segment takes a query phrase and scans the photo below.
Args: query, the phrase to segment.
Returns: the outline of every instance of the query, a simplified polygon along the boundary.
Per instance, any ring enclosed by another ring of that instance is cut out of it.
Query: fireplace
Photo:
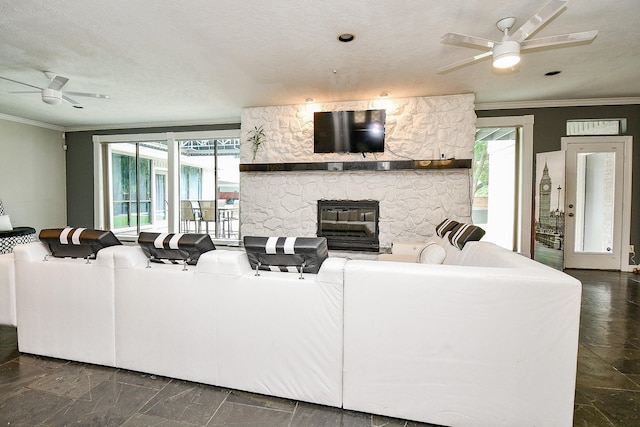
[[[378,252],[379,248],[379,202],[374,200],[362,200],[358,201],[348,200],[318,200],[318,220],[317,237],[326,237],[329,249],[341,249]]]

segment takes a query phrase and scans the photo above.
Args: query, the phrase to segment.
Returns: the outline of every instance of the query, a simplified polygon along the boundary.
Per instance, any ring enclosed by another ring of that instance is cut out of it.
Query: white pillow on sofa
[[[0,215],[0,231],[12,231],[13,229],[10,219],[9,215]]]
[[[446,252],[444,248],[435,242],[429,242],[421,249],[417,260],[419,263],[432,264],[442,264],[446,256]]]

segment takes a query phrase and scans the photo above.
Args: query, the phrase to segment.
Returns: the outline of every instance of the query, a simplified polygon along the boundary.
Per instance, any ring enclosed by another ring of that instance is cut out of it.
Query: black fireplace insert
[[[318,200],[318,222],[317,237],[326,237],[329,249],[336,249],[379,252],[379,202],[374,200]]]

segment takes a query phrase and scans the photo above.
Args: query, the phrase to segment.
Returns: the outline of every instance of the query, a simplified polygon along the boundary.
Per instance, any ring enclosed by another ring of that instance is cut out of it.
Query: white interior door
[[[564,262],[565,268],[575,268],[613,270],[620,270],[623,253],[622,234],[623,222],[624,170],[624,142],[616,141],[607,142],[608,136],[585,143],[583,138],[563,138],[563,146],[566,142],[566,191],[565,208],[565,243]]]

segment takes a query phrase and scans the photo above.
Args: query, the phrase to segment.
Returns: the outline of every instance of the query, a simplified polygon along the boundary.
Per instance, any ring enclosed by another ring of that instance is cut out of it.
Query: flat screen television
[[[314,112],[314,153],[348,153],[384,152],[385,124],[386,112],[383,108],[378,110],[342,111],[320,112]]]

